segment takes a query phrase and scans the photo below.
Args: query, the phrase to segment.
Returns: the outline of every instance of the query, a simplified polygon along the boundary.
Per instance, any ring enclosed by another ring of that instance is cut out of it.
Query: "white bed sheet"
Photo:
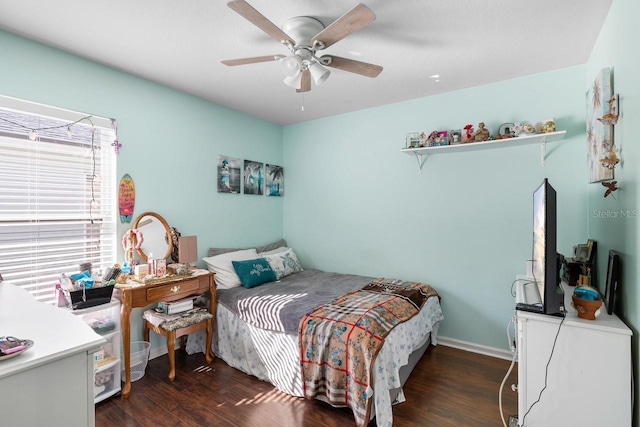
[[[303,397],[300,363],[298,336],[260,329],[246,323],[220,304],[217,309],[213,348],[217,356],[233,367],[260,379],[272,383],[277,389],[294,396]],[[438,298],[430,298],[420,312],[410,320],[397,326],[388,336],[374,363],[374,408],[377,425],[383,427],[391,427],[393,423],[392,404],[388,390],[402,387],[399,372],[400,368],[407,364],[409,356],[413,351],[419,348],[430,338],[433,345],[437,345],[437,334],[440,323],[444,318]],[[206,345],[204,330],[189,336],[186,349],[189,354],[203,351]],[[396,401],[405,401],[401,391]]]

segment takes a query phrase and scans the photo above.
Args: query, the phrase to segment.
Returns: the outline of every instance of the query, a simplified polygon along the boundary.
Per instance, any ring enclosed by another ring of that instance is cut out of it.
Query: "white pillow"
[[[282,252],[263,256],[267,261],[275,273],[278,280],[284,277],[294,273],[303,271],[298,259],[294,252],[291,248],[289,248]]]
[[[258,253],[258,256],[262,256],[275,254],[286,251],[287,249],[291,249],[285,246],[284,246],[278,248]]]
[[[256,251],[253,247],[252,249],[243,250],[221,254],[216,256],[202,258],[210,272],[215,272],[215,282],[218,289],[228,289],[241,286],[241,282],[232,264],[232,261],[242,261],[254,259],[258,257]]]

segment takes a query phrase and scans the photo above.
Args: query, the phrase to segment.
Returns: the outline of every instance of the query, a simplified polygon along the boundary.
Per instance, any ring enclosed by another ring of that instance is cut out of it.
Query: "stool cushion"
[[[196,311],[176,315],[180,317],[170,319],[163,321],[157,326],[168,331],[173,331],[193,325],[212,318],[214,316],[205,309],[201,309]],[[144,318],[154,324],[156,323],[145,312],[143,316]]]

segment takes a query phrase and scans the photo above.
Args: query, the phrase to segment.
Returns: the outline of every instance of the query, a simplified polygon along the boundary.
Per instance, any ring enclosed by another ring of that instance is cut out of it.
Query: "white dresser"
[[[519,311],[517,317],[518,379],[518,425],[529,427],[581,426],[585,427],[618,426],[630,426],[632,414],[631,389],[631,331],[616,315],[607,315],[605,308],[596,320],[585,320],[578,317],[574,310],[569,307],[571,311],[560,325],[562,318]],[[545,389],[537,403],[541,391],[545,386],[545,370],[550,357]],[[560,331],[552,354],[552,347],[560,326]]]
[[[0,285],[0,336],[13,336],[34,341],[33,347],[17,356],[0,361],[0,414],[7,424],[29,427],[52,426],[83,427],[95,425],[93,354],[107,341],[95,332],[81,319],[56,307],[38,302],[27,292],[3,281]]]

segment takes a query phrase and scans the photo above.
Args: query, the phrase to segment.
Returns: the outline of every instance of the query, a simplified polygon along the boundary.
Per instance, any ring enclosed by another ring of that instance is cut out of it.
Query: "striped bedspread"
[[[357,426],[366,426],[370,418],[371,405],[373,393],[372,384],[372,369],[377,355],[384,342],[385,337],[399,324],[410,319],[418,313],[427,299],[439,296],[432,287],[421,283],[382,279],[376,279],[364,288],[349,293],[327,304],[316,309],[302,318],[299,329],[300,355],[305,398],[314,398],[320,395],[325,397],[330,404],[338,406],[349,406],[353,411]]]

